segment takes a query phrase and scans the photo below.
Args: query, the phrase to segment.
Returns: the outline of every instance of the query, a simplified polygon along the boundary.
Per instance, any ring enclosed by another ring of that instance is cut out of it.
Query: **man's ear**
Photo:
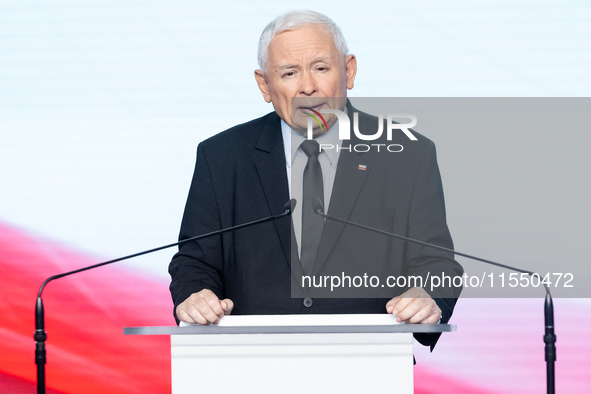
[[[254,72],[255,74],[255,78],[258,86],[266,102],[269,103],[271,102],[271,96],[269,93],[269,87],[264,75],[263,71],[259,69],[258,69]]]
[[[347,85],[347,89],[351,90],[354,86],[354,82],[357,70],[357,63],[355,55],[351,54],[347,56],[346,61],[346,65]]]

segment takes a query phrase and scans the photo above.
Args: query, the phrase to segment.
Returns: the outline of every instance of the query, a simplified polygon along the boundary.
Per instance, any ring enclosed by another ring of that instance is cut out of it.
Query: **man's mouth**
[[[314,112],[315,111],[319,112],[324,106],[325,103],[323,103],[313,106],[303,106],[299,107],[299,110],[303,112],[310,111]]]

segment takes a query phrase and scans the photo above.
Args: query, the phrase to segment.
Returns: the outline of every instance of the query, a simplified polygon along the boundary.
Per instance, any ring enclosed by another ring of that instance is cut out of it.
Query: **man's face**
[[[272,103],[277,114],[289,125],[300,133],[305,134],[309,117],[305,112],[312,113],[309,108],[319,111],[324,108],[343,110],[346,102],[347,89],[353,88],[356,71],[356,59],[354,55],[349,55],[345,58],[338,50],[330,33],[322,27],[314,25],[280,33],[273,38],[268,49],[268,59],[265,72],[256,69],[255,78],[265,100]],[[323,114],[329,128],[335,123],[337,116],[330,114]],[[294,97],[300,98],[292,115],[291,101]],[[323,133],[314,120],[314,137]]]

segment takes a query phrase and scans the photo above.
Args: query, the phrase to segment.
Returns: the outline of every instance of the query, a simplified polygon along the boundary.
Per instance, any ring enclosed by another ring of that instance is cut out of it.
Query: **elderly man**
[[[311,11],[294,11],[278,17],[265,28],[259,42],[259,69],[255,71],[256,81],[265,101],[273,104],[274,112],[223,132],[201,143],[198,148],[196,166],[181,227],[180,240],[278,213],[291,197],[301,197],[292,220],[286,218],[181,246],[170,265],[171,289],[177,320],[202,324],[216,324],[226,314],[373,313],[394,313],[400,321],[412,323],[448,322],[456,300],[452,298],[432,298],[422,287],[413,287],[393,298],[323,298],[293,297],[290,289],[301,285],[292,271],[309,274],[337,264],[359,237],[349,231],[315,219],[306,195],[315,186],[330,214],[335,212],[349,218],[374,216],[389,224],[385,229],[453,248],[446,224],[441,183],[432,142],[418,134],[408,154],[391,159],[373,159],[377,153],[370,152],[361,157],[355,152],[344,150],[338,152],[320,151],[315,141],[327,138],[339,144],[335,115],[325,115],[326,125],[313,128],[314,140],[304,139],[310,112],[331,109],[345,111],[350,117],[355,110],[346,99],[347,89],[353,89],[358,60],[348,50],[340,29],[327,16]],[[389,252],[387,264],[393,264],[398,274],[438,274],[461,275],[462,269],[450,255],[409,247],[399,241],[379,240],[380,245],[368,248],[367,259],[380,260]],[[384,203],[377,189],[395,184],[394,195]],[[438,336],[417,337],[423,344],[433,346]],[[394,167],[406,169],[398,175],[388,175]],[[304,103],[292,110],[292,98]],[[329,239],[327,246],[318,242],[320,237]],[[367,207],[378,207],[376,211],[366,211]],[[369,121],[362,113],[360,122]],[[379,254],[372,252],[377,249],[387,251]],[[380,171],[380,166],[386,166],[388,171]]]

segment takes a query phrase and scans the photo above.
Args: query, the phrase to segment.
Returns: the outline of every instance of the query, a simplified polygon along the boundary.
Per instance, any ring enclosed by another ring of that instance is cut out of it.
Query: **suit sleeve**
[[[435,146],[430,140],[429,145],[424,156],[415,182],[409,216],[408,237],[453,249],[453,242],[446,221],[445,205],[441,178],[437,162]],[[463,275],[463,269],[454,259],[453,254],[414,244],[408,243],[406,257],[407,265],[406,275],[420,275],[426,281],[424,287],[442,311],[441,323],[447,323],[451,316],[456,302],[462,287],[447,286],[448,282],[443,286],[431,288],[431,282],[434,276],[441,278],[446,276],[451,278]],[[440,334],[422,334],[414,336],[421,344],[430,346],[432,350]]]
[[[171,277],[170,289],[174,305],[173,313],[178,322],[175,311],[177,306],[191,295],[204,289],[212,290],[219,298],[223,298],[223,248],[221,236],[213,236],[198,241],[182,244],[169,265],[169,273]],[[200,144],[197,150],[197,157],[195,169],[186,204],[180,231],[179,240],[185,239],[221,229],[219,214],[216,202],[216,191],[203,144]]]

